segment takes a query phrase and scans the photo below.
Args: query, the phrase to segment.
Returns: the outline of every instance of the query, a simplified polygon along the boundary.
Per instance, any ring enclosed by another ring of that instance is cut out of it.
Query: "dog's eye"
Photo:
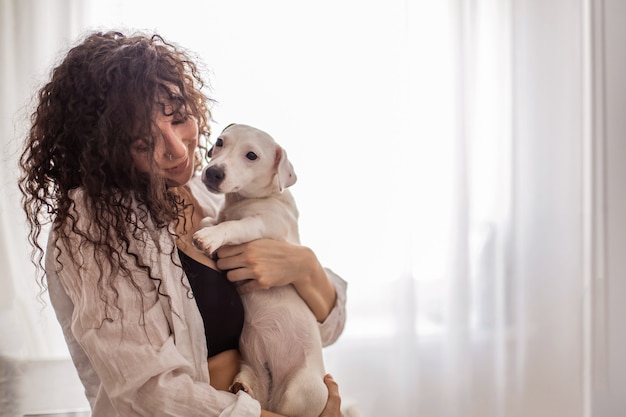
[[[215,146],[220,147],[224,146],[223,145],[223,139],[219,138],[216,141]]]
[[[246,157],[250,160],[255,160],[257,159],[257,155],[253,152],[248,152],[246,155]]]

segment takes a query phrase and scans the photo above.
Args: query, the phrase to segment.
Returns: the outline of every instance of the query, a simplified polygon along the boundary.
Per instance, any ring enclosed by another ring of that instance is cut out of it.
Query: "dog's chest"
[[[263,291],[256,291],[244,294],[242,298],[247,323],[257,329],[275,329],[270,334],[278,332],[286,335],[297,336],[298,340],[307,340],[313,336],[311,329],[316,327],[309,324],[317,322],[311,311],[292,285],[282,286]],[[260,331],[264,338],[269,336]]]

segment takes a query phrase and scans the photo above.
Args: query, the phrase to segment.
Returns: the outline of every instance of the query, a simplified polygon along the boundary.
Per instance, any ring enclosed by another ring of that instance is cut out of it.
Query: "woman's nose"
[[[158,149],[155,151],[159,154],[155,155],[158,158],[163,158],[167,160],[174,160],[182,158],[186,156],[187,150],[182,134],[175,129],[167,128],[162,130],[163,143],[162,149]]]

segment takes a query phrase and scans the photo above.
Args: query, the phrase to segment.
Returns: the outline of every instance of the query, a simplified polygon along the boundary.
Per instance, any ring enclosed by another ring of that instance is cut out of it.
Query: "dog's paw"
[[[209,217],[206,217],[201,220],[199,225],[199,229],[204,229],[202,228],[210,227],[216,225],[215,219],[213,219]]]
[[[254,393],[250,387],[244,382],[242,382],[238,380],[237,380],[229,387],[229,391],[234,394],[235,394],[240,391],[243,391],[250,395],[250,396],[254,398]]]
[[[193,238],[194,245],[200,250],[211,256],[224,244],[224,239],[219,232],[215,227],[205,227],[194,233]]]

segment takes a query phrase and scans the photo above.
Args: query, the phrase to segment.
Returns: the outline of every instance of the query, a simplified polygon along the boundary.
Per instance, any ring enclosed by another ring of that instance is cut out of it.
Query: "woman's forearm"
[[[312,250],[304,246],[301,247],[303,259],[302,272],[293,283],[296,290],[312,311],[318,322],[323,322],[328,316],[335,304],[336,300],[336,291],[334,286]]]

